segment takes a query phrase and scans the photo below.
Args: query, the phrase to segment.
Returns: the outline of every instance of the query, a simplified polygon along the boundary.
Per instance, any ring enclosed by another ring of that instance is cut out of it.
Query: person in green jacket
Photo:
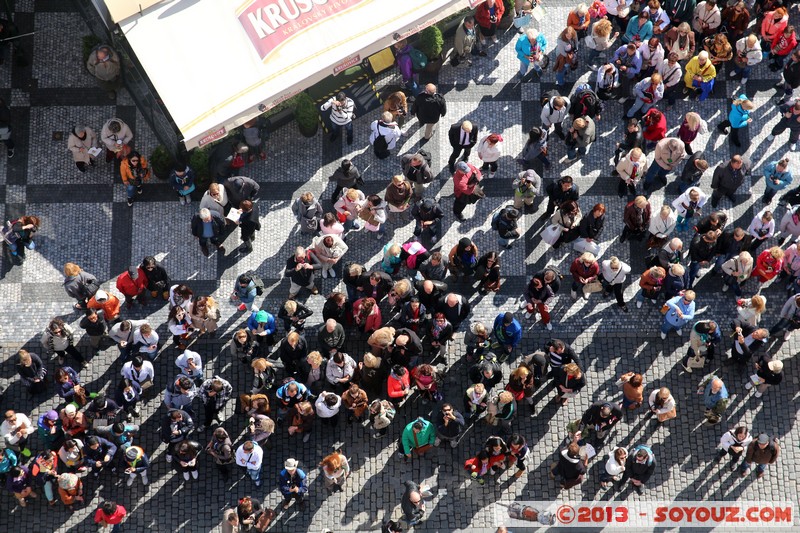
[[[420,448],[434,445],[436,434],[434,425],[421,417],[419,417],[405,427],[401,437],[400,450],[405,458],[409,458],[414,450],[424,453]]]

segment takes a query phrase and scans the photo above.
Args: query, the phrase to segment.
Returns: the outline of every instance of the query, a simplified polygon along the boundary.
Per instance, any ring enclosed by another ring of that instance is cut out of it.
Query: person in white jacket
[[[344,218],[343,226],[346,232],[352,229],[359,230],[362,224],[358,221],[358,214],[366,203],[366,198],[363,192],[355,188],[344,188],[343,193],[334,205],[337,214]]]
[[[788,209],[787,210],[780,222],[780,227],[781,237],[784,238],[790,236],[795,240],[800,239],[800,206]]]
[[[691,187],[672,202],[672,205],[675,210],[677,215],[676,228],[679,232],[688,230],[689,224],[693,217],[700,215],[702,208],[707,201],[708,197],[702,190],[697,187]],[[798,233],[800,235],[800,227]]]
[[[134,344],[139,346],[138,352],[152,358],[157,354],[158,350],[159,336],[155,330],[148,324],[144,324],[135,331],[133,339]]]
[[[501,135],[494,133],[490,133],[484,137],[479,143],[477,149],[477,154],[483,162],[481,170],[485,176],[488,170],[488,177],[493,178],[498,168],[497,162],[502,154],[500,144],[504,141]]]
[[[600,475],[601,488],[606,489],[610,488],[616,482],[621,480],[624,473],[628,454],[627,450],[618,446],[608,456],[605,466]]]
[[[603,286],[603,297],[607,297],[612,291],[616,297],[617,306],[626,314],[629,310],[624,299],[623,293],[624,289],[623,284],[626,280],[628,275],[631,271],[631,267],[627,264],[620,260],[615,255],[609,259],[601,262],[601,282]]]
[[[320,394],[315,403],[316,414],[322,420],[323,424],[335,427],[338,423],[338,416],[341,403],[341,397],[333,392],[327,392],[323,391]]]
[[[175,364],[181,371],[181,373],[187,376],[196,382],[203,379],[203,365],[201,357],[199,353],[190,350],[186,350],[176,358]]]
[[[657,418],[659,423],[660,423],[675,417],[676,403],[674,398],[668,388],[662,387],[651,392],[648,399],[650,410]]]
[[[221,218],[225,218],[225,210],[229,203],[227,193],[225,188],[217,183],[211,183],[201,199],[200,204],[200,209],[204,208],[219,215]]]
[[[761,245],[768,239],[774,237],[776,224],[771,210],[768,205],[755,215],[747,229],[747,233],[752,236],[752,240],[749,249],[752,254],[756,254]]]
[[[393,119],[392,114],[388,111],[386,111],[381,114],[381,119],[373,121],[370,127],[371,129],[371,133],[369,138],[370,144],[374,145],[375,141],[379,135],[384,137],[388,150],[392,150],[402,135],[401,130],[397,123]]]
[[[632,195],[637,195],[636,187],[647,172],[648,166],[647,159],[640,148],[637,147],[630,150],[617,164],[615,170],[619,177],[618,190],[618,196],[621,198],[625,196],[626,192]]]
[[[698,3],[693,13],[692,24],[694,31],[703,36],[707,36],[712,35],[721,24],[721,12],[718,6],[713,2],[704,1]]]
[[[762,61],[763,57],[761,45],[758,36],[754,34],[751,34],[746,37],[740,38],[736,43],[735,47],[734,66],[733,70],[729,72],[729,78],[734,78],[740,75],[742,76],[742,84],[746,84],[753,67]]]
[[[36,431],[36,427],[26,415],[10,410],[5,412],[4,420],[0,426],[0,437],[2,437],[6,447],[20,453],[25,457],[29,457],[31,452],[27,445],[28,437]]]
[[[675,229],[676,225],[677,216],[669,205],[662,205],[662,206],[657,216],[652,216],[649,225],[650,240],[648,241],[657,239],[664,242]]]
[[[324,279],[329,275],[335,279],[336,274],[333,268],[348,250],[348,245],[339,237],[335,235],[323,235],[314,238],[312,245],[313,247],[313,253],[321,265],[321,275]]]
[[[549,132],[551,127],[555,125],[555,132],[562,140],[566,137],[563,131],[562,124],[566,118],[570,107],[570,102],[568,98],[563,96],[552,96],[543,106],[542,111],[540,116],[542,124],[542,128]]]
[[[125,363],[122,368],[121,373],[122,377],[127,380],[137,382],[145,390],[151,386],[155,376],[154,368],[151,362],[140,356],[136,356],[130,361]]]
[[[641,56],[642,60],[641,72],[646,76],[654,73],[658,73],[665,59],[665,52],[658,38],[653,37],[647,41],[640,44],[638,50]]]
[[[721,436],[718,449],[718,459],[722,460],[725,456],[730,455],[729,471],[736,470],[737,465],[742,456],[746,451],[752,440],[752,436],[749,432],[746,426],[740,426],[726,432]]]

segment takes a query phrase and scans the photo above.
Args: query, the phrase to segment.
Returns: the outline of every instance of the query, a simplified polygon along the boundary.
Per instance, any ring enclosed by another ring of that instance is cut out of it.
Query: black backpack
[[[265,286],[262,279],[252,270],[248,270],[248,271],[240,275],[237,281],[242,284],[249,284],[250,281],[253,281],[255,285],[257,295],[263,295]]]
[[[547,106],[550,101],[553,97],[560,96],[561,96],[558,90],[553,89],[544,93],[541,98],[541,103],[542,107],[543,107]]]
[[[380,133],[381,122],[379,122],[376,128],[377,135],[373,143],[373,149],[375,154],[379,159],[383,159],[389,156],[390,154],[387,140],[386,140],[385,136]]]
[[[584,90],[575,95],[574,101],[570,109],[570,113],[574,118],[588,116],[593,117],[599,114],[602,114],[603,108],[602,103],[594,92],[590,90]]]

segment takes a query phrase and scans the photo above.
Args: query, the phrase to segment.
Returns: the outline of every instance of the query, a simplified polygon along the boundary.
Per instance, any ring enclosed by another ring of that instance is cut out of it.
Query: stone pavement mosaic
[[[61,506],[46,509],[40,501],[21,509],[7,493],[0,496],[0,530],[92,531],[90,512],[101,498],[117,499],[132,512],[124,531],[215,531],[223,509],[248,493],[275,508],[281,499],[274,483],[285,457],[295,456],[311,480],[309,509],[282,513],[270,531],[374,531],[386,517],[398,517],[402,480],[425,481],[437,488],[420,531],[493,531],[496,525],[491,506],[494,501],[576,499],[711,500],[798,501],[797,364],[793,357],[799,346],[797,337],[771,348],[785,363],[786,380],[759,400],[744,391],[745,373],[726,368],[721,371],[733,396],[726,420],[715,429],[701,426],[702,410],[695,391],[700,375],[684,373],[676,363],[685,352],[685,337],[658,338],[659,313],[652,305],[624,314],[598,295],[573,303],[566,284],[557,299],[552,335],[538,324],[526,323],[522,352],[534,351],[552,336],[569,341],[588,364],[588,386],[580,396],[561,409],[550,403],[551,389],[540,389],[534,412],[525,406],[514,427],[527,438],[533,454],[528,475],[516,481],[507,474],[481,487],[466,479],[461,466],[492,432],[484,425],[471,426],[457,448],[444,447],[406,465],[395,457],[395,441],[405,423],[433,408],[414,398],[403,408],[386,438],[373,441],[366,429],[341,423],[336,430],[316,428],[307,446],[279,432],[263,463],[264,486],[257,490],[245,475],[225,485],[205,457],[201,458],[200,480],[186,483],[166,463],[157,430],[164,412],[158,391],[149,398],[142,412],[140,442],[153,458],[150,486],[128,488],[110,472],[85,483],[91,506],[71,514]],[[40,354],[39,337],[49,319],[58,315],[75,326],[80,318],[62,288],[62,264],[72,260],[97,276],[112,293],[116,276],[146,255],[156,255],[174,279],[223,302],[219,338],[198,342],[208,376],[218,374],[232,382],[237,393],[250,387],[250,373],[227,354],[226,342],[246,317],[226,301],[235,277],[247,269],[257,270],[268,286],[261,307],[277,313],[289,285],[279,274],[293,247],[309,244],[292,222],[290,202],[306,189],[327,200],[333,189],[327,179],[342,157],[349,156],[364,173],[367,192],[380,192],[399,168],[396,157],[376,161],[366,139],[374,114],[356,119],[354,145],[330,145],[321,135],[306,140],[290,125],[271,134],[267,162],[248,165],[243,172],[262,183],[260,214],[263,227],[252,254],[239,256],[236,231],[226,241],[227,255],[204,258],[189,233],[188,221],[199,203],[181,207],[165,183],[149,183],[131,210],[125,204],[124,188],[106,164],[81,175],[73,166],[64,142],[51,138],[81,122],[98,131],[107,118],[117,115],[133,127],[136,148],[148,155],[158,143],[124,90],[111,102],[81,67],[81,36],[88,32],[70,2],[17,0],[15,19],[22,31],[36,31],[36,37],[24,44],[33,59],[30,67],[0,67],[0,94],[11,104],[18,149],[13,160],[0,160],[0,218],[6,220],[26,213],[43,217],[37,248],[20,267],[4,253],[0,299],[0,376],[8,386],[2,405],[36,416],[58,404],[57,398],[30,401],[17,381],[13,357],[21,346]],[[472,237],[482,252],[497,248],[489,223],[492,214],[510,201],[510,185],[528,128],[539,123],[539,96],[555,86],[552,72],[539,82],[517,83],[513,30],[471,66],[443,67],[437,85],[449,104],[441,129],[464,118],[505,137],[499,174],[486,186],[487,198],[465,212],[467,220],[459,224],[452,216],[452,182],[446,168],[449,147],[443,130],[425,145],[439,174],[425,195],[440,197],[445,216],[441,250],[448,251],[463,234]],[[627,370],[644,373],[648,387],[668,386],[678,401],[678,418],[658,429],[637,414],[620,424],[608,445],[651,444],[659,465],[647,494],[601,492],[596,478],[602,461],[591,462],[588,482],[560,494],[546,472],[565,435],[565,426],[595,400],[620,398],[614,381]],[[644,265],[644,250],[639,242],[618,243],[624,201],[617,197],[610,159],[623,126],[621,105],[610,102],[599,126],[599,138],[583,160],[564,166],[564,144],[551,142],[553,169],[543,176],[547,182],[567,172],[581,185],[583,209],[603,201],[609,214],[602,236],[602,259],[615,255],[632,264],[634,276],[624,295],[631,300]],[[565,246],[555,251],[542,245],[537,233],[544,227],[537,214],[523,217],[524,239],[500,255],[505,281],[500,293],[483,297],[461,282],[452,287],[470,296],[474,319],[490,323],[498,312],[514,310],[530,275],[548,263],[566,272],[574,253]],[[781,438],[783,455],[762,480],[742,479],[711,459],[721,431],[742,423]],[[765,189],[759,174],[763,165],[788,153],[795,169],[799,158],[778,140],[769,144],[765,137],[778,118],[772,104],[774,76],[763,63],[754,70],[746,91],[758,107],[742,140],[755,164],[751,186],[755,201]],[[714,97],[703,103],[681,101],[667,113],[669,129],[675,132],[685,111],[697,108],[712,127],[694,142],[695,149],[705,149],[713,166],[734,154],[732,145],[713,128],[728,110],[729,96],[741,90],[725,77],[724,68]],[[355,470],[343,492],[326,498],[315,464],[335,446],[342,446]],[[720,279],[706,276],[696,282],[700,315],[727,324],[735,315],[734,297],[721,291]],[[412,226],[390,227],[384,242],[363,233],[351,236],[347,258],[375,267],[385,241],[407,241]],[[114,348],[96,357],[81,374],[90,392],[115,387],[121,364]],[[445,397],[460,406],[467,368],[459,341],[449,350]],[[542,28],[552,46],[569,12],[566,1],[551,3]],[[175,374],[176,349],[167,344],[156,361],[156,392]],[[721,202],[734,224],[747,227],[756,209],[743,188],[737,207]],[[166,340],[166,306],[152,304],[144,310],[122,311],[132,318],[147,317]],[[786,295],[775,285],[765,290],[769,309],[762,322],[771,327]],[[417,149],[421,135],[415,120],[410,122],[397,153]],[[245,422],[227,406],[225,428],[239,441]],[[313,339],[321,314],[322,296],[307,299],[314,312],[307,335]],[[360,358],[367,344],[353,332],[348,339],[348,352]],[[654,206],[675,197],[674,185],[651,195]],[[393,71],[380,77],[379,88],[395,87],[399,79]],[[323,296],[339,286],[339,278],[320,281]],[[710,186],[711,170],[701,184]],[[195,437],[205,445],[208,433]]]

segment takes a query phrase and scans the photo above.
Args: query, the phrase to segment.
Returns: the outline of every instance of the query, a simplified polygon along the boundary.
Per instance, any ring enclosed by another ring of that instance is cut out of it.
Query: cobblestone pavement
[[[432,410],[415,397],[401,410],[386,439],[373,441],[365,428],[341,424],[334,430],[317,428],[306,446],[280,432],[264,462],[265,485],[257,490],[245,475],[223,484],[210,462],[201,457],[200,480],[186,483],[167,466],[157,430],[164,411],[159,393],[151,394],[142,413],[140,442],[153,458],[150,486],[128,488],[110,472],[85,483],[91,505],[70,515],[61,505],[46,510],[41,500],[23,510],[7,493],[0,497],[0,531],[90,531],[90,511],[101,498],[117,499],[132,512],[124,531],[215,531],[223,509],[248,493],[277,508],[280,498],[274,482],[285,458],[293,455],[310,475],[310,504],[307,511],[282,513],[271,531],[374,531],[386,517],[399,517],[402,480],[427,481],[437,489],[419,531],[493,531],[496,526],[492,503],[519,500],[703,500],[798,501],[797,362],[798,337],[770,348],[786,362],[784,383],[758,400],[744,390],[747,373],[725,368],[721,371],[733,397],[724,422],[714,429],[702,426],[702,408],[695,391],[701,375],[684,373],[676,363],[686,350],[685,337],[658,338],[659,312],[653,305],[624,314],[598,295],[573,303],[566,284],[558,298],[551,335],[538,324],[526,323],[522,352],[531,352],[552,336],[569,341],[588,363],[588,388],[565,407],[556,409],[550,388],[538,391],[535,409],[524,406],[514,428],[527,438],[533,454],[528,475],[517,481],[505,474],[482,487],[467,480],[461,467],[492,431],[482,424],[470,428],[455,450],[447,446],[407,464],[397,459],[395,441],[405,423]],[[11,103],[18,149],[14,159],[0,161],[0,218],[6,220],[24,213],[43,216],[37,248],[21,266],[13,266],[7,251],[2,261],[0,378],[9,384],[2,405],[35,416],[58,405],[58,397],[30,400],[17,381],[13,356],[22,345],[40,354],[39,337],[49,318],[60,316],[77,327],[78,315],[61,287],[63,263],[72,260],[97,276],[112,293],[116,276],[146,255],[157,255],[175,281],[186,281],[198,295],[211,294],[223,304],[219,338],[198,342],[208,375],[222,375],[240,392],[249,388],[250,373],[227,355],[226,342],[246,317],[226,301],[236,275],[254,268],[268,285],[261,307],[277,313],[289,285],[281,276],[282,265],[295,246],[309,244],[292,222],[289,202],[306,189],[327,200],[333,190],[327,178],[345,155],[364,171],[367,191],[380,191],[400,168],[395,156],[380,162],[373,157],[366,137],[375,113],[357,118],[353,146],[331,145],[321,136],[303,139],[292,124],[272,134],[268,160],[244,168],[263,185],[260,209],[263,228],[250,255],[238,256],[236,231],[225,242],[228,254],[204,258],[189,235],[189,220],[196,207],[180,206],[165,183],[149,183],[131,210],[125,204],[123,186],[104,163],[82,176],[73,166],[64,141],[53,141],[53,133],[83,122],[98,131],[106,118],[117,115],[133,127],[136,147],[148,155],[157,143],[125,91],[111,102],[80,66],[81,36],[88,32],[70,2],[16,0],[16,20],[22,31],[37,31],[28,48],[35,57],[31,67],[20,68],[7,61],[0,71],[0,94]],[[470,67],[443,67],[437,82],[448,103],[448,115],[426,149],[433,153],[433,168],[441,170],[425,195],[440,197],[446,214],[441,249],[447,252],[463,234],[473,238],[481,251],[497,248],[489,223],[492,213],[510,201],[510,185],[528,127],[539,124],[539,96],[555,86],[552,72],[539,82],[517,83],[513,29]],[[644,373],[648,387],[668,386],[678,401],[678,418],[657,429],[639,413],[626,418],[610,439],[609,445],[651,444],[659,465],[647,494],[601,492],[597,479],[601,461],[592,462],[587,483],[560,494],[545,473],[565,435],[565,426],[595,400],[621,398],[614,381],[627,370]],[[553,169],[545,174],[546,182],[568,172],[582,188],[582,209],[603,201],[609,214],[602,236],[602,259],[615,255],[631,263],[635,277],[624,295],[631,300],[646,253],[640,242],[618,243],[623,206],[609,162],[623,126],[621,105],[611,102],[599,124],[598,139],[585,158],[569,166],[558,162],[565,155],[563,143],[551,142]],[[449,149],[444,129],[463,118],[503,135],[505,152],[496,178],[486,185],[487,198],[466,210],[467,221],[459,224],[452,216],[452,183],[445,167]],[[565,246],[556,251],[542,245],[538,233],[543,227],[538,214],[524,216],[525,238],[500,256],[505,279],[501,292],[483,297],[460,282],[452,286],[470,296],[475,320],[492,321],[498,312],[513,310],[529,276],[547,263],[566,271],[574,253]],[[763,63],[755,68],[746,91],[758,106],[742,140],[755,163],[752,182],[743,187],[736,206],[721,204],[736,225],[747,227],[755,209],[747,191],[757,200],[765,187],[760,178],[761,166],[789,152],[781,137],[770,144],[765,138],[777,119],[772,101],[774,77]],[[764,479],[740,478],[712,459],[720,433],[741,423],[780,438],[784,449],[778,464],[769,468]],[[680,102],[666,114],[673,133],[685,111],[697,108],[712,126],[693,145],[706,151],[713,166],[733,155],[732,146],[714,130],[738,88],[722,74],[714,97],[703,103]],[[701,317],[717,319],[727,327],[723,342],[729,348],[727,324],[735,315],[734,297],[721,291],[721,280],[706,275],[696,283]],[[354,471],[343,492],[326,498],[315,466],[322,456],[339,445],[351,459]],[[121,363],[115,347],[94,358],[81,377],[92,392],[116,385]],[[460,406],[468,369],[458,341],[449,350],[445,397]],[[362,232],[351,237],[347,259],[376,265],[384,242]],[[168,343],[156,361],[156,392],[175,374],[176,349]],[[560,1],[551,3],[543,28],[552,47],[569,9]],[[147,317],[166,340],[166,307],[154,304],[124,313],[131,318]],[[771,327],[786,296],[782,287],[767,287],[768,310],[762,322]],[[398,153],[415,150],[422,135],[415,120],[409,122]],[[239,440],[245,421],[228,406],[224,426]],[[306,299],[314,312],[308,337],[313,339],[324,297]],[[390,226],[386,239],[404,243],[413,227]],[[347,350],[358,358],[367,350],[362,338],[351,332]],[[653,205],[675,198],[674,184],[652,194]],[[323,296],[338,286],[339,278],[320,281]],[[399,82],[393,72],[379,79],[380,88]],[[701,184],[710,186],[711,170]],[[788,154],[797,169],[797,153]],[[46,362],[52,374],[56,361]],[[195,437],[204,444],[209,434]],[[88,353],[88,338],[80,346]]]

